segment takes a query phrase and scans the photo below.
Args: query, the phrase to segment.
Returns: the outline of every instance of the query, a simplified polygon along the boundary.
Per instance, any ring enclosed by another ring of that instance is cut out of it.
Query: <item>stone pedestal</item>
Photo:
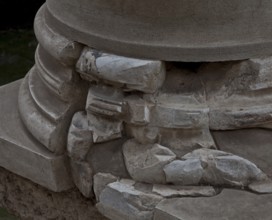
[[[1,115],[0,136],[0,166],[58,193],[76,187],[86,198],[95,200],[97,209],[110,220],[213,219],[269,219],[271,212],[272,174],[271,170],[272,100],[272,53],[270,28],[272,3],[266,1],[261,4],[255,0],[244,2],[235,0],[214,2],[172,0],[167,2],[159,1],[102,1],[48,0],[35,16],[35,32],[39,43],[35,57],[35,65],[23,80],[1,87],[0,92]]]

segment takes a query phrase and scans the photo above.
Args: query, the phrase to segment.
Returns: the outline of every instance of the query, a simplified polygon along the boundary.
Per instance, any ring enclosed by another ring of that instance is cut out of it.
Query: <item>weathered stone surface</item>
[[[126,168],[122,151],[122,147],[126,139],[118,139],[112,141],[93,145],[88,153],[86,159],[93,169],[94,173],[110,173],[116,176],[123,178],[130,178],[130,177]]]
[[[96,199],[97,202],[99,202],[99,199],[100,195],[102,192],[106,187],[109,184],[117,181],[118,179],[117,177],[111,174],[107,173],[98,173],[94,175],[93,180],[93,186]]]
[[[93,135],[93,142],[96,143],[100,143],[109,141],[123,137],[122,136],[123,122],[119,120],[106,118],[96,115],[89,113],[87,116],[90,130],[92,131]]]
[[[193,160],[186,160],[184,161],[180,160],[176,160],[169,164],[165,166],[163,170],[164,170],[166,177],[167,184],[168,183],[173,183],[176,185],[197,185],[200,183],[204,173],[204,169],[203,168],[200,160],[196,159],[191,159]]]
[[[165,78],[165,67],[163,62],[159,61],[146,60],[136,59],[124,57],[119,56],[101,52],[87,47],[85,47],[79,60],[77,63],[77,71],[81,74],[84,79],[91,81],[103,80],[107,83],[121,87],[126,90],[133,90],[142,91],[146,93],[154,93],[162,84]]]
[[[182,160],[177,160],[165,166],[164,170],[166,177],[168,183],[173,183],[177,185],[197,185],[202,183],[214,185],[222,185],[237,186],[242,187],[247,186],[253,182],[266,180],[267,176],[253,163],[245,159],[232,154],[220,151],[208,149],[200,149],[192,152],[182,157]]]
[[[109,117],[115,117],[115,119],[123,115],[124,111],[124,106],[123,95],[124,97],[122,90],[110,86],[102,85],[92,85],[89,89],[88,95],[86,103],[86,110],[88,113],[95,114],[103,115]]]
[[[53,192],[42,187],[26,179],[9,172],[2,168],[0,168],[0,206],[17,216],[21,220],[28,220],[33,219],[37,220],[52,219],[86,220],[107,220],[96,209],[92,201],[82,196],[76,188],[60,193]]]
[[[208,186],[183,186],[163,185],[154,185],[152,191],[152,192],[164,197],[164,198],[183,197],[205,197],[214,196],[218,193],[217,192],[214,187]]]
[[[255,164],[265,173],[270,177],[272,177],[272,159],[271,161],[272,150],[271,146],[272,140],[272,131],[265,129],[242,129],[244,130],[226,131],[213,131],[213,136],[219,148],[224,151],[232,153],[241,157],[246,158],[251,161]]]
[[[253,191],[254,192],[264,194],[270,193],[271,195],[272,191],[272,180],[268,179],[270,180],[267,180],[259,182],[252,183],[249,185],[249,189]]]
[[[69,173],[69,164],[66,156],[56,156],[45,148],[33,137],[28,132],[21,121],[18,111],[18,106],[17,102],[18,96],[18,92],[21,81],[19,81],[0,87],[0,97],[1,103],[0,108],[1,112],[0,119],[0,165],[8,170],[28,179],[53,191],[63,191],[73,187],[72,179]]]
[[[213,130],[225,130],[246,128],[253,127],[266,127],[272,120],[271,113],[271,105],[272,97],[270,91],[272,83],[271,74],[271,68],[272,64],[271,57],[268,58],[254,59],[236,62],[212,63],[203,65],[198,72],[206,87],[207,101],[210,108],[210,128]]]
[[[126,142],[123,146],[123,152],[127,169],[133,179],[137,181],[149,183],[162,183],[162,184],[166,182],[165,175],[163,171],[163,167],[167,164],[174,160],[176,156],[171,150],[158,144],[143,145],[138,142],[134,139],[133,139]]]
[[[97,205],[98,210],[105,216],[113,220],[153,220],[153,211],[155,207],[163,198],[157,195],[145,193],[135,189],[130,180],[127,184],[126,180],[125,182],[115,182],[107,185],[106,189],[101,192],[100,197],[100,201]]]
[[[90,163],[80,161],[70,160],[71,173],[72,173],[73,180],[75,184],[79,190],[85,197],[90,198],[93,194],[93,173],[92,169],[89,164]]]
[[[89,128],[88,123],[87,116],[85,112],[77,112],[73,117],[69,131],[68,135],[67,148],[68,154],[71,159],[76,160],[84,160],[93,142],[93,136],[92,132]]]
[[[207,220],[224,220],[228,219],[243,220],[253,219],[251,220],[270,220],[272,212],[271,210],[272,206],[272,195],[258,195],[244,191],[225,189],[222,193],[214,197],[202,198],[188,198],[168,199],[163,201],[157,205],[155,211],[154,216],[154,220],[194,220],[198,219]]]

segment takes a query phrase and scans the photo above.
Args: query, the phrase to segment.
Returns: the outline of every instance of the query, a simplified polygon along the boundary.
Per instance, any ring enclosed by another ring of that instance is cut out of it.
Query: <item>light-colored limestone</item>
[[[99,198],[102,192],[106,187],[109,184],[117,181],[118,179],[117,177],[111,174],[107,173],[97,173],[93,178],[93,186],[94,192],[96,199],[97,202],[99,202]]]
[[[250,219],[255,220],[271,220],[272,196],[270,195],[264,195],[260,196],[255,194],[244,191],[225,189],[222,193],[214,197],[202,198],[186,198],[168,199],[163,201],[157,205],[154,214],[154,220],[194,220],[198,219],[207,220],[227,220],[231,219],[240,220],[246,220]]]
[[[88,123],[87,116],[85,112],[77,112],[73,117],[69,131],[68,136],[67,145],[67,149],[69,157],[75,160],[83,161],[86,157],[86,156],[92,145],[93,141],[93,134],[91,130],[89,128]]]
[[[180,160],[176,160],[169,164],[165,166],[164,171],[166,175],[166,179],[168,183],[173,183],[177,185],[197,185],[202,183],[214,185],[225,185],[242,187],[247,186],[252,183],[256,181],[261,182],[267,179],[267,175],[260,170],[256,165],[249,161],[243,158],[227,153],[220,151],[208,149],[200,149],[186,155]]]
[[[162,184],[166,183],[165,175],[163,171],[163,167],[167,164],[174,160],[176,156],[171,150],[158,144],[150,144],[144,145],[139,143],[134,139],[133,139],[126,142],[123,146],[123,152],[127,169],[130,174],[134,180],[142,182],[151,183],[157,183]]]
[[[70,175],[68,159],[65,155],[57,156],[50,152],[28,133],[21,121],[18,111],[17,97],[19,88],[22,81],[18,81],[13,83],[0,87],[0,97],[1,103],[0,108],[1,112],[0,119],[0,166],[5,168],[10,171],[28,179],[46,188],[57,192],[64,191],[73,187],[72,179]]]
[[[272,181],[271,179],[267,179],[269,180],[265,180],[260,182],[251,183],[248,188],[254,192],[262,194],[268,194],[268,193],[272,194]]]
[[[100,195],[99,201],[100,201],[97,205],[98,210],[105,216],[113,220],[153,220],[153,211],[155,207],[163,198],[157,195],[145,193],[135,189],[134,186],[129,183],[123,182],[115,182],[107,185]]]
[[[157,91],[160,87],[164,81],[165,75],[165,68],[164,63],[159,61],[145,60],[136,59],[124,57],[119,56],[105,53],[86,47],[83,51],[81,56],[77,64],[77,71],[81,74],[84,79],[91,81],[103,80],[107,83],[121,87],[126,90],[133,90],[142,91],[146,93],[153,93]]]
[[[163,185],[154,185],[152,191],[152,192],[164,197],[165,198],[184,197],[207,197],[214,196],[218,193],[217,192],[214,187],[208,186],[183,186]]]
[[[164,167],[164,171],[166,176],[166,181],[169,183],[173,183],[176,185],[197,185],[200,183],[203,176],[204,171],[200,160],[194,159],[190,159],[192,160],[186,160],[184,161],[180,160],[176,160],[169,164]]]

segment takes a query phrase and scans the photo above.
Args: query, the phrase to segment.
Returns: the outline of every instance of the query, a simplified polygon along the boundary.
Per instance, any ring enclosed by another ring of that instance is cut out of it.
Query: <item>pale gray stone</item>
[[[93,136],[92,132],[89,128],[88,123],[86,112],[77,112],[74,116],[72,120],[68,134],[67,147],[68,155],[74,160],[84,160],[89,150],[93,143]]]
[[[91,168],[89,163],[81,161],[70,160],[71,170],[72,176],[75,184],[79,190],[85,197],[89,198],[93,196],[93,173],[92,168]]]
[[[187,160],[183,161],[181,160],[176,160],[165,166],[163,169],[165,173],[167,183],[172,183],[176,185],[198,185],[200,182],[204,174],[204,170],[201,164],[201,161],[197,159],[189,159],[191,160]]]
[[[272,191],[272,180],[270,179],[268,179],[263,181],[252,183],[249,185],[249,189],[253,191],[254,192],[262,194],[266,194],[270,193],[271,195]]]
[[[73,183],[69,171],[69,166],[68,159],[65,155],[57,156],[50,152],[33,137],[29,133],[25,128],[20,118],[18,111],[18,105],[17,101],[18,97],[18,91],[22,81],[18,81],[13,83],[0,87],[0,98],[1,102],[0,107],[1,112],[0,119],[0,166],[8,170],[32,181],[50,190],[58,192],[67,190],[73,187]]]
[[[270,177],[272,177],[272,159],[271,161],[272,150],[271,146],[272,140],[272,131],[267,129],[242,129],[244,130],[226,131],[213,131],[213,136],[219,148],[223,150],[247,159],[255,164],[265,173]]]
[[[98,210],[105,216],[112,220],[153,220],[153,211],[155,207],[163,198],[157,195],[145,193],[135,189],[131,182],[128,183],[124,182],[115,182],[107,185],[106,189],[104,189],[100,195],[100,201],[97,205]]]
[[[111,174],[107,173],[98,173],[94,175],[93,180],[93,184],[94,192],[96,199],[97,202],[99,202],[99,199],[100,195],[102,192],[106,187],[109,184],[117,181],[118,179],[117,177]]]
[[[260,196],[255,194],[244,191],[234,190],[228,189],[224,189],[222,193],[214,197],[210,197],[206,198],[205,197],[197,198],[184,198],[170,199],[164,200],[157,205],[155,209],[154,216],[154,220],[194,220],[198,219],[205,220],[228,220],[226,219],[245,220],[251,219],[254,220],[270,220],[272,212],[271,210],[272,206],[272,195],[264,195]]]
[[[92,85],[89,89],[88,95],[86,103],[86,111],[89,113],[97,114],[102,115],[109,117],[113,117],[116,119],[122,116],[124,112],[124,108],[123,93],[121,89],[118,89],[110,86],[102,85]]]
[[[133,139],[126,142],[123,146],[123,152],[127,169],[133,179],[137,181],[149,183],[162,183],[162,184],[166,182],[165,175],[163,171],[163,167],[167,164],[174,160],[176,156],[171,150],[158,144],[143,145],[137,142],[137,141]]]
[[[108,83],[122,87],[128,90],[135,90],[142,91],[146,93],[153,93],[158,90],[162,84],[165,78],[165,67],[163,62],[159,61],[146,60],[136,59],[114,55],[113,54],[103,53],[93,49],[85,47],[79,60],[76,65],[77,71],[81,74],[83,78],[92,81],[103,80]]]
[[[214,196],[218,193],[217,192],[214,187],[208,186],[183,186],[163,185],[154,185],[152,191],[152,192],[164,197],[164,198],[183,197],[205,197]]]
[[[110,141],[116,139],[118,139],[122,137],[123,123],[123,121],[109,118],[105,118],[98,115],[95,115],[91,113],[90,112],[87,116],[89,124],[89,127],[93,134],[93,142],[96,143],[100,143]]]

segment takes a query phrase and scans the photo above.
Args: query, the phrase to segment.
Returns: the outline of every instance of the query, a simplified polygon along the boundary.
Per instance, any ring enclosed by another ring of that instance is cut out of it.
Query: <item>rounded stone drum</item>
[[[268,0],[261,1],[257,0],[189,0],[110,0],[57,0],[47,0],[48,12],[47,16],[48,22],[54,23],[55,27],[65,35],[70,38],[87,45],[120,55],[168,61],[187,61],[191,62],[202,61],[217,61],[245,59],[272,54],[272,12],[272,2]]]

